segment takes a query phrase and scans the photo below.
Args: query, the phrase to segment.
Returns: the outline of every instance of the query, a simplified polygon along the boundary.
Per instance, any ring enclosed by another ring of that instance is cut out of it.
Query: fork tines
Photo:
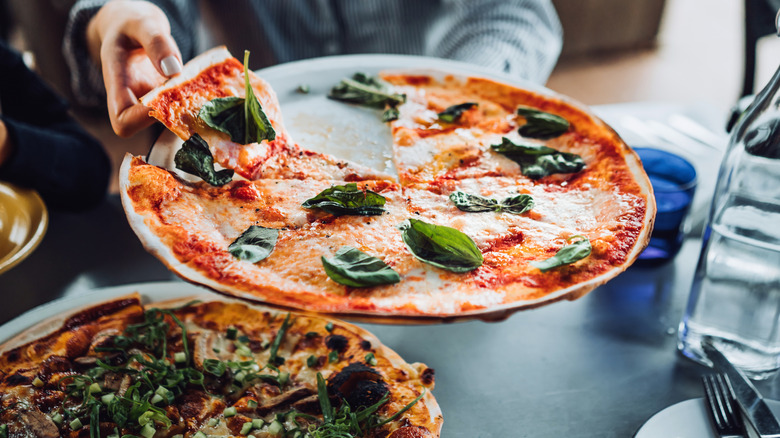
[[[743,438],[745,437],[742,419],[735,404],[736,402],[730,387],[723,374],[711,374],[702,377],[707,402],[712,423],[716,430],[720,438]]]

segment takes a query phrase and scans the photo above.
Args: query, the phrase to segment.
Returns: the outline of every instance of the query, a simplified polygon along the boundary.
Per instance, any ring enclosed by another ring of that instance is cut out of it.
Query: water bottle
[[[751,377],[757,379],[770,377],[780,366],[780,67],[768,84],[758,95],[734,127],[729,144],[721,165],[687,308],[680,325],[678,347],[682,354],[702,363],[709,364],[701,348],[701,342],[707,340],[715,344],[729,360]]]

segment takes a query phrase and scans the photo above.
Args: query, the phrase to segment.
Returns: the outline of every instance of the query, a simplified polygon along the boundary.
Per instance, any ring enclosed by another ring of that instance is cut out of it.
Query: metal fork
[[[717,432],[719,438],[746,438],[745,429],[732,392],[724,374],[711,374],[702,377],[708,409],[712,424]]]

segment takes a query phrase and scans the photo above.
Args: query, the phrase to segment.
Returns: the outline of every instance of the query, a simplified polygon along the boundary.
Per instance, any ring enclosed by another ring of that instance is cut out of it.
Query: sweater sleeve
[[[428,37],[426,47],[429,55],[464,61],[492,68],[542,84],[546,82],[560,54],[562,43],[562,29],[553,5],[550,0],[445,0],[446,13],[441,16]]]
[[[71,7],[63,41],[63,53],[71,73],[71,86],[74,97],[80,105],[95,107],[105,105],[105,92],[101,68],[93,62],[89,54],[86,41],[86,32],[88,24],[101,7],[111,0],[79,0]],[[186,0],[147,0],[159,7],[167,15],[171,28],[171,33],[179,48],[185,62],[195,55],[195,31],[198,12],[197,2]]]

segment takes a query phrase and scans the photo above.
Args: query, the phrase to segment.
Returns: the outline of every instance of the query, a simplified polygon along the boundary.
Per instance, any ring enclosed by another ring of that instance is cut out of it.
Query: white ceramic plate
[[[706,404],[702,397],[681,402],[666,408],[652,416],[637,432],[634,438],[713,438],[717,436],[709,421]],[[776,416],[780,416],[780,401],[772,400],[764,400]]]

